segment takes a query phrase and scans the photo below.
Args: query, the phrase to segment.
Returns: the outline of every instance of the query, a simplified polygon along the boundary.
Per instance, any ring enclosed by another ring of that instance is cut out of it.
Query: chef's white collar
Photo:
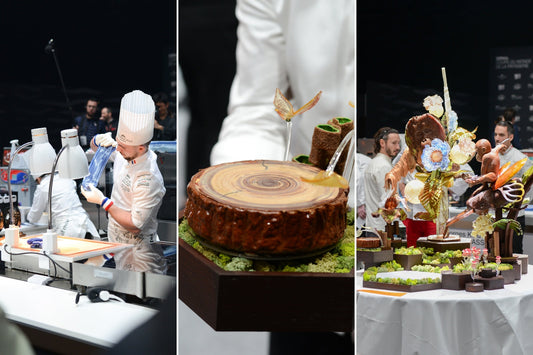
[[[147,150],[144,154],[128,162],[129,167],[130,166],[134,166],[144,162],[148,159],[149,154],[149,150]]]

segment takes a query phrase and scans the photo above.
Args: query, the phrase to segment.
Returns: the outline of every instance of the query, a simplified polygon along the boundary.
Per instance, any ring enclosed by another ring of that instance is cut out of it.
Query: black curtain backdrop
[[[389,125],[396,125],[403,130],[407,121],[411,116],[423,113],[422,102],[427,92],[443,93],[441,67],[446,67],[448,83],[451,96],[452,108],[457,112],[460,124],[469,129],[478,126],[478,137],[488,138],[492,136],[493,123],[496,118],[491,115],[489,99],[490,87],[490,57],[492,48],[532,46],[532,41],[530,16],[533,9],[533,2],[467,1],[422,1],[418,0],[390,1],[358,0],[357,5],[357,117],[358,137],[372,137],[378,127]],[[386,89],[390,96],[375,88]]]
[[[187,181],[201,169],[210,166],[210,153],[213,146],[217,141],[222,121],[226,116],[230,90],[236,69],[236,62],[235,55],[237,39],[236,31],[238,23],[235,14],[236,0],[179,0],[179,63],[187,90],[188,96],[187,100],[191,115],[189,127],[187,134],[187,164],[186,171]]]
[[[59,131],[71,127],[72,114],[68,109],[53,55],[45,53],[44,48],[52,37],[55,42],[56,55],[74,114],[78,115],[85,112],[85,104],[88,97],[95,96],[102,100],[102,105],[111,106],[117,119],[121,97],[130,90],[139,89],[149,94],[161,91],[167,92],[175,103],[176,22],[176,0],[143,1],[139,0],[94,0],[90,1],[3,1],[0,5],[0,35],[1,40],[0,63],[0,148],[8,146],[11,139],[19,139],[21,144],[31,140],[31,128],[47,126],[50,141],[57,151],[61,147]]]

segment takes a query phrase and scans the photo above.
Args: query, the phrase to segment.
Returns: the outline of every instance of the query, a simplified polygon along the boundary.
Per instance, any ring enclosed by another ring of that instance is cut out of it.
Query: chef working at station
[[[94,224],[90,219],[88,214],[83,207],[76,191],[76,184],[74,180],[60,177],[56,171],[53,182],[52,205],[53,231],[62,236],[79,238],[100,239],[100,236]],[[31,223],[35,224],[40,220],[43,213],[49,210],[49,203],[48,198],[49,193],[50,173],[39,175],[30,170],[32,175],[36,181],[37,185],[33,198],[33,202],[30,210],[27,215],[26,219]],[[53,162],[51,161],[48,171],[52,171],[53,167]]]
[[[104,196],[102,192],[93,185],[89,185],[90,190],[81,189],[82,193],[89,202],[101,205],[109,214],[108,231],[109,241],[130,244],[134,247],[113,254],[117,269],[133,271],[145,271],[157,273],[166,273],[167,266],[161,246],[152,242],[159,240],[157,233],[157,214],[166,191],[164,185],[163,178],[157,165],[156,154],[148,148],[153,135],[154,125],[155,106],[151,96],[137,90],[126,94],[122,99],[120,110],[116,141],[111,138],[110,134],[100,134],[95,136],[91,142],[91,149],[96,150],[98,146],[115,146],[119,154],[115,154],[113,170],[113,179],[114,183],[110,199]]]

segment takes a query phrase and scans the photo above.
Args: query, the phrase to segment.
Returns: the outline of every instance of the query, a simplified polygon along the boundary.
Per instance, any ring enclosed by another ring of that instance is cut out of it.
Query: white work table
[[[92,303],[86,296],[82,296],[78,304],[75,304],[76,292],[27,282],[0,276],[0,306],[4,311],[8,319],[14,322],[24,330],[28,336],[28,330],[36,331],[36,339],[32,339],[30,334],[30,341],[35,344],[34,340],[44,343],[47,336],[60,343],[56,346],[63,349],[58,353],[72,353],[74,349],[78,355],[85,352],[76,347],[80,345],[82,349],[87,346],[93,349],[111,348],[130,332],[148,320],[158,312],[154,309],[132,304],[115,301]],[[65,349],[68,344],[74,344],[72,350]],[[57,336],[61,337],[61,341],[57,340]]]

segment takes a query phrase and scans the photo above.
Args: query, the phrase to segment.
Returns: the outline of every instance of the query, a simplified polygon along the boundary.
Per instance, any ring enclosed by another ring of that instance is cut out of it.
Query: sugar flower
[[[443,170],[447,168],[449,164],[449,156],[450,148],[448,143],[436,138],[431,141],[431,145],[426,145],[423,151],[421,158],[424,168],[428,171],[433,171],[439,169]]]
[[[423,105],[428,112],[434,116],[438,118],[439,118],[443,115],[444,111],[444,109],[442,105],[443,101],[443,99],[438,95],[434,95],[432,96],[427,96],[424,100]]]
[[[459,140],[452,148],[449,155],[450,159],[455,163],[461,165],[466,163],[471,160],[475,153],[475,144],[468,136],[462,136]]]
[[[448,132],[451,133],[457,128],[458,124],[458,117],[456,113],[453,110],[448,113]]]

